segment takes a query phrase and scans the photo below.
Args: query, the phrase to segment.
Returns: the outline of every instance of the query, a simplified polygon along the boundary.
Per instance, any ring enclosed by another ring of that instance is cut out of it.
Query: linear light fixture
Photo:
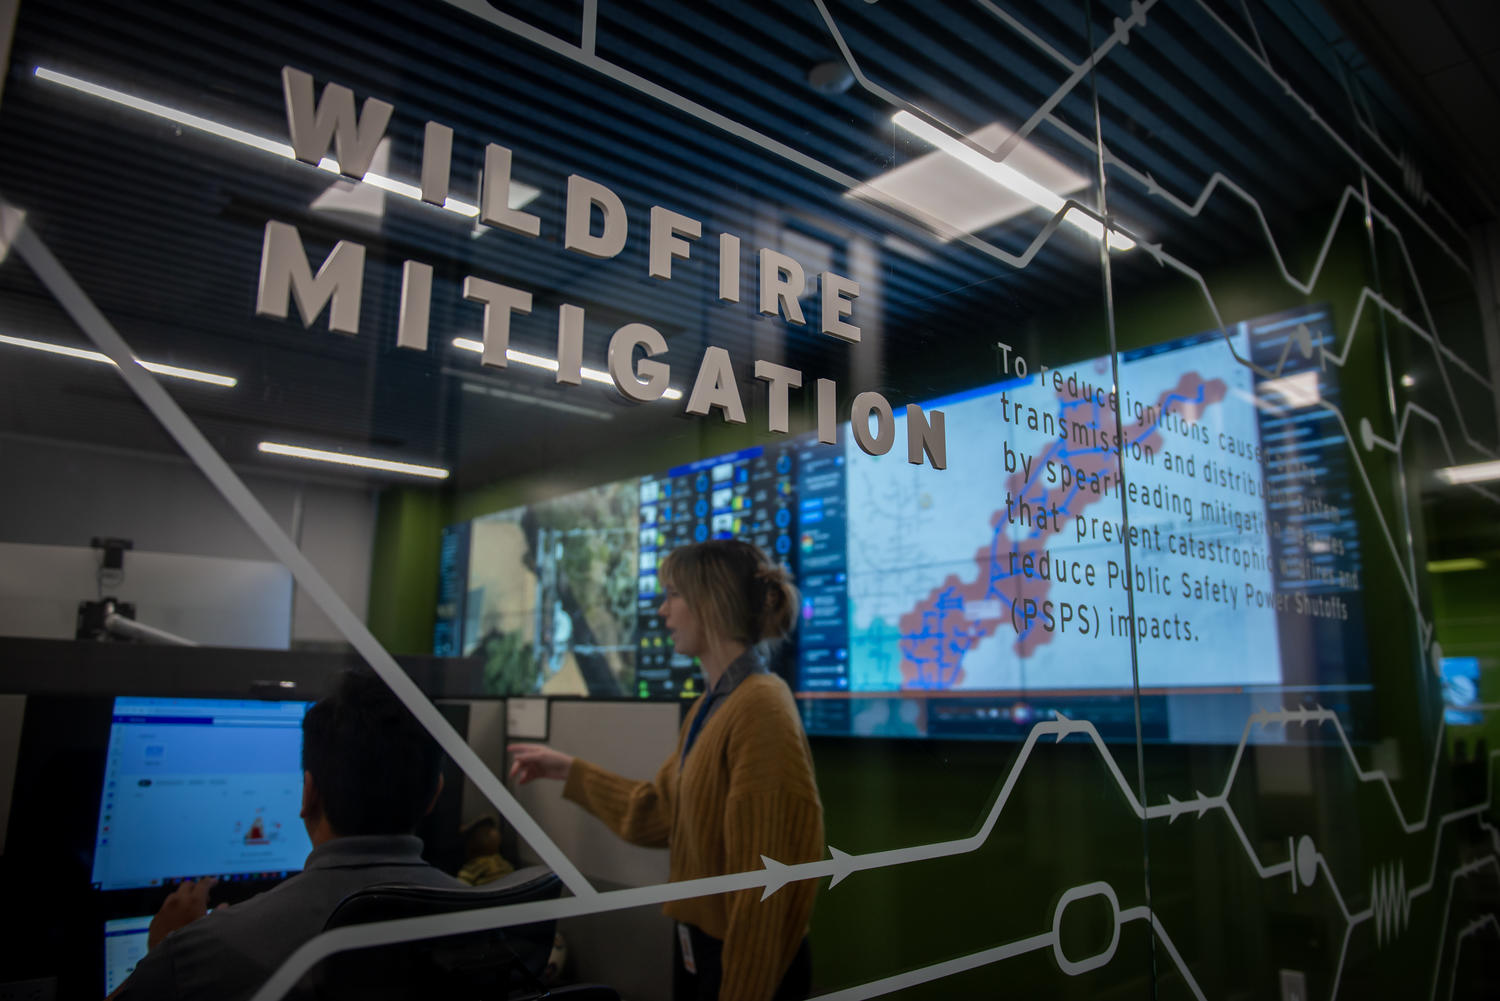
[[[590,407],[580,406],[555,399],[508,390],[487,383],[479,383],[461,378],[460,385],[464,392],[548,408],[575,415],[606,421],[612,420],[614,415],[610,413]]]
[[[448,469],[395,461],[262,440],[257,447],[260,452],[298,458],[436,479],[446,479],[450,474]]]
[[[1429,561],[1426,566],[1429,573],[1459,572],[1482,569],[1486,566],[1485,562],[1476,558],[1456,558],[1456,559]]]
[[[1309,370],[1302,372],[1263,381],[1256,388],[1256,394],[1278,396],[1288,408],[1303,408],[1316,405],[1321,401],[1321,397],[1317,370]]]
[[[1500,460],[1441,468],[1436,472],[1437,478],[1450,485],[1461,485],[1500,479]]]
[[[76,359],[116,366],[115,362],[101,352],[59,344],[0,334],[0,343]],[[137,363],[147,370],[159,375],[231,388],[237,385],[237,378],[188,368],[147,361],[137,358]]]
[[[37,78],[98,98],[265,152],[296,160],[291,144],[267,138],[178,109],[38,65],[33,72]],[[421,190],[419,186],[368,171],[362,179],[364,183],[421,202]],[[507,201],[511,209],[524,207],[540,195],[541,190],[512,180]],[[449,196],[441,207],[462,216],[476,218],[480,215],[478,206]],[[340,174],[337,159],[324,156],[317,166],[323,171]]]
[[[559,365],[556,360],[507,347],[506,354],[507,361],[540,368],[554,372],[558,371]],[[582,366],[581,373],[583,379],[607,385],[613,386],[614,382],[611,376],[606,372]],[[462,350],[478,353],[482,353],[484,349],[483,341],[460,337],[452,339],[453,346]],[[683,396],[680,390],[670,387],[662,394],[665,399],[679,400]]]
[[[997,162],[938,128],[905,110],[900,110],[891,117],[892,123],[923,140],[975,171],[1044,210],[1054,214],[1064,206],[1064,197],[1006,162]],[[1098,220],[1074,209],[1064,215],[1064,221],[1096,239],[1104,238],[1104,227]],[[1136,247],[1135,241],[1116,230],[1110,229],[1107,245],[1112,249],[1124,251]]]

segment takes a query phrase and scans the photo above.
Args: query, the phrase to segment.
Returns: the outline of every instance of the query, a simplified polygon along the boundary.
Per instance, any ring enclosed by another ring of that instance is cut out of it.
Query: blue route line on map
[[[988,632],[981,626],[951,634],[941,627],[946,612],[964,610],[966,603],[955,587],[947,586],[938,594],[933,609],[922,612],[921,631],[897,633],[903,656],[914,664],[917,674],[907,687],[928,690],[950,688],[961,670],[964,657]],[[1037,460],[1034,468],[1018,490],[1018,499],[1024,501],[1035,480],[1052,460],[1092,454],[1123,454],[1124,449],[1139,444],[1158,432],[1163,419],[1176,403],[1205,404],[1207,382],[1200,380],[1196,395],[1190,398],[1174,391],[1166,395],[1152,422],[1117,450],[1099,446],[1076,450],[1069,449],[1066,437],[1054,440]],[[986,599],[996,599],[1013,615],[1015,602],[996,586],[998,582],[1010,579],[1014,574],[1004,568],[998,552],[1001,540],[1007,538],[1002,521],[994,527],[990,547]],[[1094,393],[1087,397],[1068,401],[1059,398],[1058,421],[1063,422],[1067,409],[1087,405],[1092,408],[1091,421],[1084,426],[1100,432],[1101,408]],[[1064,517],[1078,517],[1071,510],[1071,504],[1081,490],[1081,484],[1076,479],[1066,499],[1054,509],[1054,533]],[[937,643],[936,656],[920,656],[915,651],[919,643],[931,640]],[[1037,620],[1032,617],[1017,635],[1017,643],[1024,642],[1035,626]],[[1047,491],[1043,490],[1029,500],[1036,503],[1045,503]],[[1032,540],[1042,537],[1042,529],[1034,527],[1027,539]],[[1013,544],[1008,553],[1014,557],[1016,550]]]

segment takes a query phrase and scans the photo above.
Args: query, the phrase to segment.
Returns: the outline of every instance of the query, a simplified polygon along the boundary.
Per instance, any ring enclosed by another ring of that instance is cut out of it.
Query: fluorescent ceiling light
[[[508,348],[506,352],[506,361],[540,368],[554,372],[558,371],[559,365],[556,360],[537,355]],[[607,372],[582,366],[581,373],[583,379],[607,385],[614,386],[614,381]],[[482,353],[484,349],[483,341],[460,337],[452,339],[453,346],[462,350],[478,353]],[[664,399],[679,400],[683,396],[680,390],[668,386],[663,395]]]
[[[1457,572],[1482,569],[1486,566],[1484,561],[1474,558],[1458,558],[1446,560],[1430,561],[1426,565],[1429,573]]]
[[[444,468],[407,463],[267,441],[262,441],[258,447],[259,451],[266,453],[416,476],[445,480],[451,474]]]
[[[1231,392],[1237,398],[1273,416],[1279,417],[1287,414],[1287,408],[1262,398],[1255,393],[1250,393],[1238,388],[1232,388]]]
[[[590,407],[580,406],[554,399],[503,389],[497,386],[461,380],[462,391],[478,395],[483,395],[533,405],[538,405],[568,413],[607,421],[613,419],[613,414]]]
[[[893,234],[887,233],[882,239],[882,245],[892,251],[921,262],[928,263],[933,260],[933,255],[926,250]]]
[[[290,144],[267,138],[124,92],[39,66],[34,71],[36,77],[68,88],[268,153],[295,160],[294,150]],[[363,183],[421,202],[421,187],[371,171],[364,174]],[[510,208],[522,208],[539,196],[541,190],[512,180],[507,200]],[[477,218],[480,210],[476,205],[448,196],[442,208],[463,216]],[[337,159],[324,157],[317,166],[325,171],[339,175]]]
[[[1266,380],[1258,384],[1256,388],[1258,394],[1279,396],[1288,408],[1299,408],[1311,406],[1320,403],[1321,397],[1317,370],[1310,370],[1290,375]]]
[[[997,162],[958,139],[903,109],[892,116],[892,123],[934,146],[936,151],[893,169],[850,191],[849,195],[882,202],[927,220],[945,241],[992,226],[1038,206],[1052,214],[1063,208],[1065,197],[1087,188],[1088,180],[1023,140],[1015,146],[1005,162]],[[1013,134],[998,122],[984,127],[966,138],[983,149],[996,150]],[[1099,220],[1073,209],[1063,220],[1098,240],[1105,232]],[[1108,237],[1111,249],[1130,250],[1136,242],[1113,229]],[[994,184],[976,183],[976,173]]]
[[[115,366],[115,362],[101,352],[41,341],[0,334],[0,343],[87,361]],[[137,357],[136,362],[147,370],[159,375],[231,388],[237,385],[237,378],[193,369],[141,360]]]
[[[1500,479],[1500,461],[1489,461],[1479,463],[1448,467],[1437,470],[1437,477],[1449,485],[1461,485]]]

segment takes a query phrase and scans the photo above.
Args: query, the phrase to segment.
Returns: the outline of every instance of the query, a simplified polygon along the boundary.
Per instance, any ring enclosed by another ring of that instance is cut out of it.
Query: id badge
[[[690,932],[687,926],[679,921],[677,929],[684,967],[687,972],[696,975],[697,973]]]

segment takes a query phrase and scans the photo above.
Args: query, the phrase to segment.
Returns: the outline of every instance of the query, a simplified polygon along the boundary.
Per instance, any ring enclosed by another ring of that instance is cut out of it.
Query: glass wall
[[[1484,321],[1483,223],[1416,116],[1318,4],[1161,0],[1074,3],[557,3],[100,5],[32,0],[19,5],[0,105],[1,630],[12,781],[2,876],[10,899],[46,897],[42,915],[10,915],[2,982],[41,981],[60,998],[112,992],[140,959],[166,886],[210,874],[233,909],[303,869],[305,803],[294,722],[343,667],[372,669],[447,752],[444,789],[421,828],[427,862],[450,873],[493,851],[473,826],[491,816],[504,865],[554,871],[558,883],[462,908],[370,911],[376,921],[257,961],[231,987],[269,1001],[300,984],[336,992],[409,947],[426,956],[484,928],[567,942],[544,981],[608,983],[629,998],[669,997],[686,961],[671,917],[724,942],[724,996],[771,996],[807,923],[812,997],[1484,997],[1495,991],[1500,873],[1490,746],[1497,668],[1496,331]],[[798,585],[795,633],[765,660],[804,734],[822,818],[811,854],[732,812],[753,793],[785,806],[761,756],[714,759],[733,790],[692,866],[682,795],[708,678],[663,607],[667,553],[717,537],[753,542]],[[659,773],[668,833],[628,847],[578,807],[577,780],[517,784],[507,743],[538,742],[640,781]],[[213,751],[215,727],[251,720],[271,736]],[[742,944],[773,916],[790,924],[774,948]]]

